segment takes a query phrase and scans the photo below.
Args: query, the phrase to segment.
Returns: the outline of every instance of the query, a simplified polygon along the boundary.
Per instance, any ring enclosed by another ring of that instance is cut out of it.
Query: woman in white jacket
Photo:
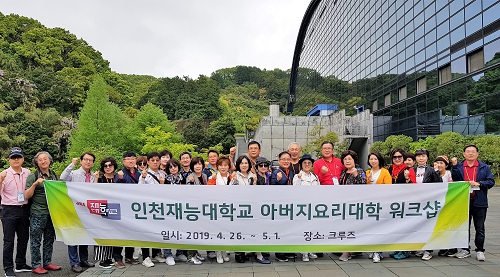
[[[301,169],[299,173],[294,176],[293,181],[293,185],[320,185],[318,177],[313,173],[313,167],[314,159],[309,155],[303,155],[301,159],[299,160],[299,164]],[[311,257],[313,259],[317,258],[317,255],[313,253],[309,253],[305,252],[306,253],[302,253],[302,260],[307,263]]]

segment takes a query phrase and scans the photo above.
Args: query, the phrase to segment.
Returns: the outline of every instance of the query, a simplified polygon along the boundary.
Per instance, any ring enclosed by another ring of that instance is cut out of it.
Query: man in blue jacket
[[[469,227],[472,218],[474,223],[475,231],[476,259],[479,261],[485,261],[484,249],[485,233],[485,222],[488,205],[487,193],[489,189],[493,187],[495,183],[490,167],[484,163],[478,160],[479,152],[478,147],[474,145],[465,145],[463,155],[465,160],[457,164],[457,158],[452,158],[452,179],[455,181],[469,181],[471,188],[469,214]],[[470,256],[470,247],[467,249],[462,249],[454,255],[458,258],[464,258]],[[469,233],[469,241],[470,239],[470,231]]]

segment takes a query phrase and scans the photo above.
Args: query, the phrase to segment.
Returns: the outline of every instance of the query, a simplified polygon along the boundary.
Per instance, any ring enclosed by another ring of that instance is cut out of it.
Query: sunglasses
[[[138,165],[141,166],[146,166],[147,164],[147,162],[139,162]]]
[[[111,168],[114,166],[111,164],[104,164],[104,168]]]
[[[404,157],[401,155],[397,156],[394,156],[391,158],[396,159],[400,159]]]
[[[258,167],[270,167],[266,164],[259,164]]]

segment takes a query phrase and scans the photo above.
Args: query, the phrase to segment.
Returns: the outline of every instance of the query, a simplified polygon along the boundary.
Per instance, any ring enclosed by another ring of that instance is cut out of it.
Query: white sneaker
[[[309,254],[307,253],[302,253],[302,261],[304,262],[308,262],[310,261],[309,256]]]
[[[177,255],[176,258],[181,261],[183,262],[187,262],[188,261],[187,257],[183,254],[179,254],[181,255]]]
[[[230,261],[229,252],[223,253],[225,252],[222,252],[223,256],[222,254],[224,262],[228,262]]]
[[[170,266],[174,266],[175,264],[175,260],[173,256],[169,256],[164,260],[166,260],[165,263]]]
[[[193,256],[193,257],[187,260],[187,263],[197,265],[201,265],[202,263],[203,262],[199,260],[195,257],[197,256]]]
[[[380,255],[379,253],[375,252],[375,254],[374,252],[372,256],[373,262],[374,263],[380,263],[381,260]]]
[[[470,252],[468,250],[464,249],[460,249],[455,255],[456,258],[462,259],[468,257],[470,257]]]
[[[480,251],[479,250],[476,254],[476,259],[479,261],[485,261],[485,257],[484,252]]]
[[[217,251],[216,254],[216,259],[217,263],[221,264],[225,262],[224,261],[222,251]]]
[[[319,257],[314,253],[309,253],[309,258],[312,259],[316,259]]]
[[[202,255],[201,257],[201,254],[197,253],[195,256],[198,260],[203,261],[205,261],[205,259]]]
[[[152,259],[152,261],[157,262],[163,263],[166,262],[166,259],[159,255],[158,255]]]
[[[339,258],[340,261],[347,261],[351,259],[351,254],[348,252],[344,252]]]
[[[422,257],[423,256],[425,251],[420,251],[422,250],[418,251],[417,251],[415,255],[417,257]]]
[[[144,259],[142,263],[143,266],[150,268],[150,267],[154,267],[154,264],[149,257],[148,257]]]
[[[431,253],[427,251],[424,251],[424,252],[421,259],[427,261],[431,259],[433,258],[431,257],[433,257]]]

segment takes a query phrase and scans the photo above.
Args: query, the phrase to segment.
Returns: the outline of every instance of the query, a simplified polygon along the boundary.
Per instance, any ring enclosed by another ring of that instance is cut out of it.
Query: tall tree
[[[125,139],[122,133],[124,126],[128,125],[127,120],[119,108],[114,104],[110,102],[107,91],[108,87],[103,78],[98,76],[91,85],[86,100],[79,117],[77,129],[70,138],[71,144],[69,151],[70,157],[78,157],[82,153],[90,150],[99,152],[104,148],[110,154],[119,153]],[[101,154],[106,155],[106,153]]]

